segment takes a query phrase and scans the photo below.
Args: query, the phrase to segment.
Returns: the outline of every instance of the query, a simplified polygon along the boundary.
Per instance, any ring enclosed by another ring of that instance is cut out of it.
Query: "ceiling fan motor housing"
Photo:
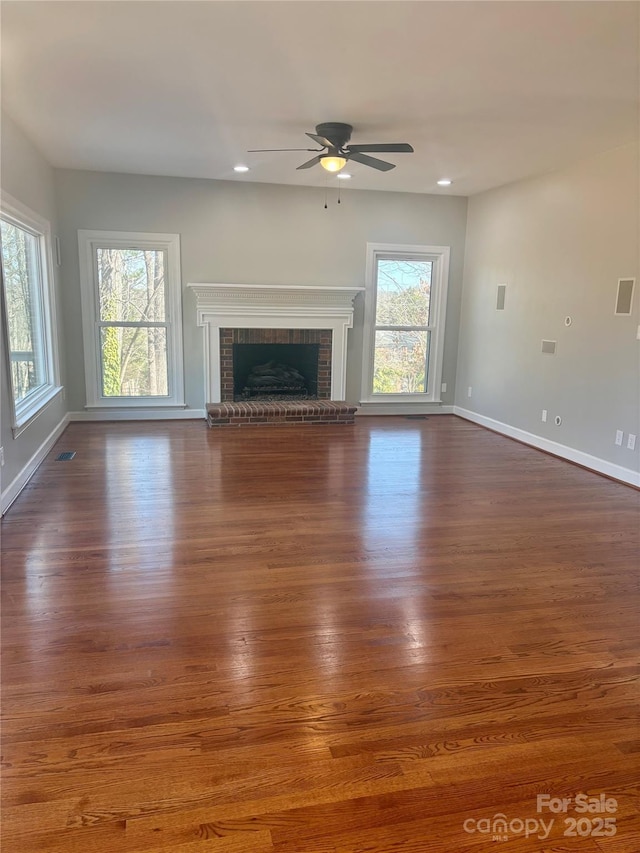
[[[351,125],[334,122],[327,122],[316,125],[316,131],[317,135],[322,137],[331,142],[336,149],[341,149],[348,143],[353,129]]]

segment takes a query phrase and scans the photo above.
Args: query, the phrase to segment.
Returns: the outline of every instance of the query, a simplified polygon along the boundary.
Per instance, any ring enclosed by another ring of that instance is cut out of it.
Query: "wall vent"
[[[497,293],[496,310],[505,310],[506,284],[499,284],[497,287]]]
[[[617,293],[615,315],[629,316],[632,312],[632,308],[633,294],[635,282],[634,278],[619,279]]]
[[[542,340],[542,344],[541,349],[542,352],[548,354],[556,354],[556,346],[557,342],[549,340]]]

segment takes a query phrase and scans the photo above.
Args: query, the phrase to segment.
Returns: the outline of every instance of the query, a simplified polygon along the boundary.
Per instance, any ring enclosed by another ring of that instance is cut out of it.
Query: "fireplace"
[[[234,345],[244,344],[285,345],[316,345],[318,354],[317,387],[313,390],[313,376],[306,393],[317,398],[317,406],[321,408],[329,401],[345,401],[346,391],[347,334],[353,323],[354,299],[364,288],[335,286],[255,285],[227,284],[188,284],[195,297],[198,323],[204,330],[204,373],[207,406],[214,404],[232,404],[236,395],[243,392],[245,385],[238,391],[234,378]],[[289,361],[278,354],[274,361],[287,365]],[[303,363],[303,369],[296,369],[304,375],[308,369]],[[236,406],[250,404],[236,401]]]
[[[317,399],[318,375],[318,344],[233,344],[233,364],[234,400],[264,400]]]

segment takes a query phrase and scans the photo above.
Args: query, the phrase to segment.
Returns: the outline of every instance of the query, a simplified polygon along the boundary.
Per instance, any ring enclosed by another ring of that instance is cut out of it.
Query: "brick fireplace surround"
[[[204,368],[207,398],[207,420],[210,427],[244,426],[293,423],[340,424],[353,423],[357,407],[345,402],[347,332],[353,323],[353,299],[364,288],[210,284],[189,284],[196,296],[198,325],[204,328]],[[233,372],[233,343],[319,343],[318,380],[318,399],[290,400],[278,402],[252,401],[234,401]]]
[[[233,344],[319,344],[318,369],[318,391],[317,395],[319,399],[331,399],[331,362],[332,334],[331,330],[311,329],[238,329],[220,328],[220,337],[221,401],[232,402],[234,398]]]

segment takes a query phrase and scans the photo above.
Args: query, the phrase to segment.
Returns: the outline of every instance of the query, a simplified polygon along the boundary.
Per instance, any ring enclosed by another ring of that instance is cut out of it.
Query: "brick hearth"
[[[353,424],[357,407],[347,403],[324,400],[302,400],[300,401],[268,402],[227,402],[207,405],[207,420],[210,427],[244,426],[294,423],[299,424]]]

